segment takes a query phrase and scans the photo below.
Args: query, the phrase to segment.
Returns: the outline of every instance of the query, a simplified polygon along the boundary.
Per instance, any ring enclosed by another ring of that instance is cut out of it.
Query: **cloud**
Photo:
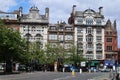
[[[28,13],[30,7],[34,5],[38,7],[40,11],[40,14],[44,14],[45,12],[45,8],[48,7],[49,7],[50,11],[50,23],[57,23],[57,21],[66,21],[67,23],[67,20],[69,17],[72,10],[72,7],[74,4],[77,5],[76,10],[79,11],[83,11],[89,8],[94,9],[92,10],[98,11],[98,9],[101,5],[103,8],[103,14],[105,17],[105,21],[109,19],[113,20],[112,21],[116,19],[117,23],[118,36],[120,36],[120,10],[119,6],[120,0],[113,0],[115,1],[107,0],[36,0],[38,1],[34,0],[0,0],[0,10],[4,11],[8,11],[17,9],[21,6],[23,6],[23,10]],[[118,37],[119,45],[120,48],[120,37]]]
[[[14,0],[0,0],[0,10],[5,11],[7,11],[11,9],[12,7],[17,5],[17,2]]]
[[[108,21],[106,20],[111,19],[112,21],[116,19],[117,21],[118,36],[120,36],[120,14],[119,16],[120,10],[119,6],[120,0],[113,0],[115,1],[107,0],[36,0],[38,1],[34,0],[30,0],[30,2],[29,0],[30,4],[38,6],[39,10],[40,8],[43,12],[45,7],[49,7],[50,9],[50,22],[55,23],[59,20],[65,20],[67,23],[67,20],[70,15],[72,9],[72,5],[75,5],[73,4],[77,5],[76,10],[80,11],[84,11],[85,9],[92,8],[93,10],[98,11],[98,9],[101,5],[103,8],[103,14],[105,17],[105,21]],[[119,43],[119,48],[120,46],[120,37],[118,37]]]
[[[58,21],[63,20],[64,21],[65,20],[66,22],[71,12],[72,6],[74,4],[78,5],[80,3],[78,1],[74,0],[38,0],[36,3],[36,0],[30,0],[30,2],[32,5],[36,5],[40,10],[40,11],[44,11],[45,6],[46,7],[49,7],[50,11],[50,22],[55,23]]]
[[[34,0],[31,0],[29,1],[31,5],[36,5],[40,10],[41,8],[41,12],[42,10],[43,12],[45,7],[49,7],[50,9],[50,16],[52,18],[55,17],[59,20],[59,18],[67,20],[68,16],[69,17],[68,15],[70,15],[72,9],[72,5],[75,5],[73,4],[77,5],[77,10],[83,11],[88,8],[91,8],[96,10],[94,11],[98,11],[98,8],[101,6],[105,7],[104,8],[104,15],[107,16],[111,17],[115,17],[116,20],[118,16],[117,16],[120,11],[120,8],[117,7],[120,7],[119,6],[120,0],[116,0],[112,2],[109,0],[36,0],[38,1]],[[118,9],[118,10],[114,10],[117,8],[118,8]],[[51,16],[51,15],[55,15],[53,16]],[[62,15],[61,17],[59,16]],[[66,14],[66,18],[65,16]]]

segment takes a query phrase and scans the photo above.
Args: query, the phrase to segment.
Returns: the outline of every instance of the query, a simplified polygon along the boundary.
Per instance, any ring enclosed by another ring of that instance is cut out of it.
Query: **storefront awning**
[[[112,61],[113,60],[105,60],[104,63],[104,65],[109,66],[113,66],[114,65]]]
[[[92,61],[90,65],[90,66],[94,66],[98,65],[99,62],[97,61]]]

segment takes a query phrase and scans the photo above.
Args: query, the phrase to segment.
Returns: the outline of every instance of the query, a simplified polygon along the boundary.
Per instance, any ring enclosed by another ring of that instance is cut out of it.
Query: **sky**
[[[28,14],[29,12],[30,7],[35,6],[37,6],[40,11],[39,12],[40,14],[44,14],[45,12],[45,8],[48,7],[50,11],[50,23],[57,23],[57,21],[65,21],[67,24],[67,19],[68,19],[72,10],[72,6],[75,5],[76,5],[76,10],[79,11],[83,11],[89,8],[90,8],[98,12],[98,8],[102,6],[103,8],[103,15],[105,16],[105,20],[106,22],[109,18],[112,22],[115,20],[117,21],[117,25],[118,37],[118,42],[119,44],[118,45],[120,49],[120,10],[119,6],[120,4],[120,0],[0,0],[0,10],[6,12],[11,12],[15,10],[18,10],[21,5],[23,8],[23,12],[24,14]]]

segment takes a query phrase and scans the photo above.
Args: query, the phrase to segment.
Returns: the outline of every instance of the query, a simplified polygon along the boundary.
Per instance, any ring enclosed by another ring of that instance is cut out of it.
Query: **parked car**
[[[110,72],[112,70],[108,68],[105,69],[101,69],[101,72]]]
[[[26,66],[24,65],[19,65],[18,70],[21,71],[26,71]]]
[[[80,71],[76,68],[76,67],[69,64],[70,65],[64,65],[65,72],[72,72],[74,70],[76,72]]]
[[[71,66],[70,69],[72,72],[74,70],[76,72],[80,71],[74,66]]]
[[[120,66],[117,66],[116,69],[117,73],[120,74]]]
[[[4,70],[5,68],[5,63],[0,63],[0,70]]]
[[[0,65],[0,70],[4,70],[4,69],[3,65]]]
[[[71,72],[70,67],[69,65],[64,65],[64,71],[67,72]]]

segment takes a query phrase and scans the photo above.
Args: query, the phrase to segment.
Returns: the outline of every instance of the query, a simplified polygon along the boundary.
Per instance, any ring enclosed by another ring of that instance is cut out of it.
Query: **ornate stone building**
[[[47,45],[47,35],[49,20],[49,8],[47,8],[45,9],[45,13],[44,15],[40,14],[39,15],[39,10],[36,6],[32,6],[30,9],[28,14],[26,14],[22,13],[23,8],[21,7],[20,6],[19,10],[16,10],[12,12],[4,12],[0,11],[0,19],[4,20],[6,26],[7,24],[7,27],[12,28],[15,30],[21,31],[20,32],[22,37],[26,39],[31,42],[35,42],[39,41],[41,43],[41,47],[44,48],[45,46],[46,43]]]
[[[22,37],[27,39],[27,40],[31,42],[35,42],[39,41],[41,45],[42,48],[44,48],[47,43],[47,35],[49,20],[49,8],[47,8],[45,9],[45,13],[44,15],[40,14],[39,15],[39,10],[36,6],[32,6],[30,9],[28,14],[23,14],[22,12],[22,8],[21,6],[19,10],[20,12],[20,17],[19,15],[20,23],[20,29],[21,35]]]
[[[118,38],[116,26],[116,21],[114,21],[113,25],[109,19],[105,24],[104,17],[104,16],[102,12],[103,7],[99,7],[99,10],[97,11],[92,10],[94,9],[87,9],[84,11],[77,11],[76,9],[76,5],[73,5],[72,10],[70,17],[68,21],[69,24],[67,24],[63,22],[55,24],[49,24],[49,8],[46,8],[45,10],[45,14],[41,14],[40,15],[39,10],[36,6],[32,6],[29,10],[29,13],[27,14],[22,13],[22,7],[19,8],[19,10],[16,10],[12,12],[6,12],[0,11],[0,19],[3,19],[8,28],[9,26],[15,30],[19,30],[21,34],[21,36],[31,42],[35,42],[38,41],[42,44],[41,45],[43,49],[47,43],[49,43],[54,46],[55,44],[59,42],[61,46],[62,46],[66,49],[70,48],[71,46],[75,44],[77,47],[77,53],[82,53],[82,55],[86,58],[90,60],[98,60],[113,59],[113,57],[116,59],[118,59],[118,53],[117,55],[118,47]]]
[[[75,8],[76,10],[76,5],[73,5],[72,12],[70,17],[68,21],[69,24],[73,24],[75,29],[74,30],[75,33],[74,34],[75,40],[74,41],[78,49],[78,54],[80,50],[81,51],[83,56],[89,60],[103,60],[104,58],[104,30],[105,26],[104,17],[102,11],[102,7],[100,7],[98,12],[97,12],[92,9],[87,9],[84,11],[76,11]]]

